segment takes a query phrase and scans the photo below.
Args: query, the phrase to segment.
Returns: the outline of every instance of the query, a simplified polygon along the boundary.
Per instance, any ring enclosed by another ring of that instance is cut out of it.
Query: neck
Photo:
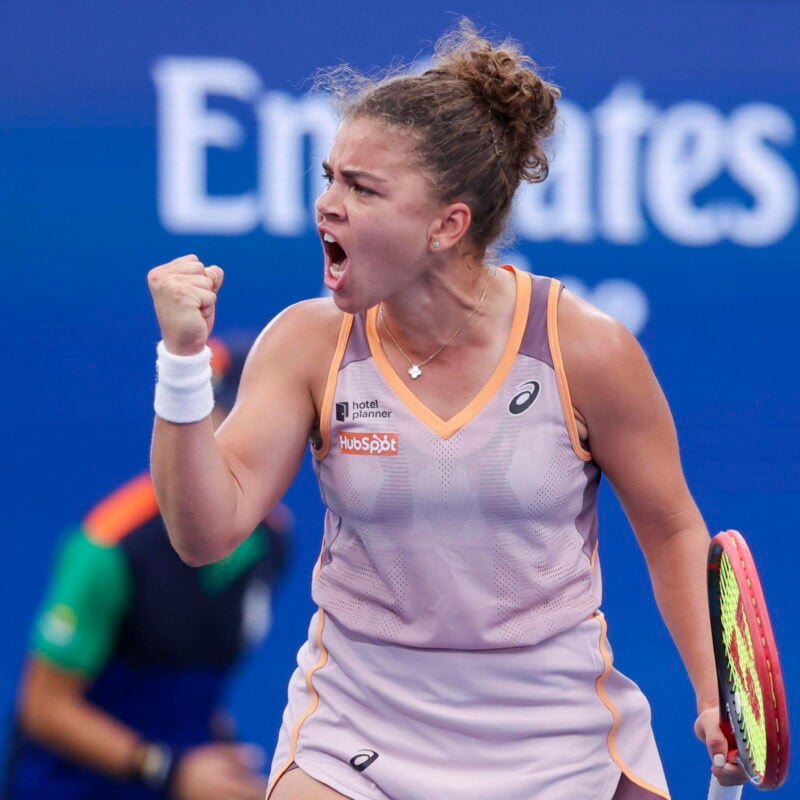
[[[403,346],[407,345],[411,350],[428,351],[446,341],[453,331],[479,304],[486,288],[490,296],[492,292],[491,286],[495,270],[482,263],[472,264],[465,270],[462,262],[459,271],[448,276],[441,272],[426,277],[422,285],[418,284],[401,293],[393,296],[380,303],[380,313]]]
[[[382,303],[379,308],[378,319],[379,328],[385,347],[388,340],[409,366],[409,375],[414,379],[421,377],[421,367],[435,359],[445,348],[463,342],[467,334],[467,329],[477,316],[486,298],[493,272],[482,264],[475,287],[462,294],[450,293],[447,297],[452,310],[448,313],[442,304],[428,302],[429,313],[423,313],[428,309],[419,307],[414,308],[416,320],[423,321],[423,326],[417,328],[422,335],[414,336],[415,329],[408,320],[404,325],[397,316],[393,322],[388,319],[386,305]],[[397,328],[398,321],[403,327]]]

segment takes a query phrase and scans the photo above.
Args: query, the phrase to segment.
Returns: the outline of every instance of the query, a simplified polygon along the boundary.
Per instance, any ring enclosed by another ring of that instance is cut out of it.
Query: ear
[[[443,207],[434,220],[429,233],[429,249],[434,252],[442,252],[456,246],[465,236],[470,226],[472,217],[470,207],[462,202],[456,202]],[[438,241],[438,245],[433,244]]]

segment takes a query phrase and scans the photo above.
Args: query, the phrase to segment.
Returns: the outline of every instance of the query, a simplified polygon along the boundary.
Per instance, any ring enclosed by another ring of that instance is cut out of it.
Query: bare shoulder
[[[335,350],[344,315],[330,298],[316,298],[296,303],[281,311],[263,330],[254,344],[243,374],[243,384],[259,378],[305,385],[316,395],[315,388],[325,377]]]
[[[318,356],[329,348],[334,349],[343,317],[342,313],[329,298],[317,298],[299,302],[286,308],[270,321],[259,336],[253,348],[252,356],[257,359],[270,358],[277,353],[284,354],[288,350],[297,358],[303,359],[306,355]]]
[[[628,358],[642,351],[636,339],[624,325],[596,307],[565,289],[561,295],[558,308],[558,323],[559,341],[565,360],[569,360],[573,367],[581,369],[605,369],[617,367]]]
[[[601,412],[604,416],[616,413],[628,414],[637,406],[646,402],[648,396],[653,399],[661,395],[648,360],[641,346],[635,337],[624,325],[584,300],[565,290],[561,296],[558,309],[558,334],[564,365],[574,406],[589,422]]]

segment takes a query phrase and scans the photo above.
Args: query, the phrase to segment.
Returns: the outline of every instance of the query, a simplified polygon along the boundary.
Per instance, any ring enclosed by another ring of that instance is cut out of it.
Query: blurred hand
[[[712,772],[722,786],[742,785],[748,781],[748,776],[734,755],[729,758],[729,745],[727,739],[720,726],[720,717],[718,705],[702,710],[694,724],[694,731],[698,738],[705,743],[712,761]]]
[[[196,255],[186,255],[152,269],[148,274],[148,282],[165,346],[168,351],[176,355],[191,355],[201,351],[213,328],[217,295],[224,278],[223,270],[217,266],[205,267]]]
[[[171,796],[177,800],[264,800],[267,786],[267,777],[259,773],[266,763],[265,753],[257,745],[241,744],[215,744],[197,747],[184,753],[178,765],[172,784]]]

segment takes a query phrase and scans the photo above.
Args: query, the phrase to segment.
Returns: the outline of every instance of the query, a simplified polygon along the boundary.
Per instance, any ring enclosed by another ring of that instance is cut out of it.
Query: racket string
[[[720,605],[728,670],[728,679],[732,692],[734,708],[730,710],[735,714],[746,751],[742,754],[750,758],[757,772],[761,775],[765,773],[767,750],[766,723],[762,689],[755,664],[755,651],[750,630],[744,618],[742,605],[753,598],[743,598],[727,554],[723,554],[720,563]]]

